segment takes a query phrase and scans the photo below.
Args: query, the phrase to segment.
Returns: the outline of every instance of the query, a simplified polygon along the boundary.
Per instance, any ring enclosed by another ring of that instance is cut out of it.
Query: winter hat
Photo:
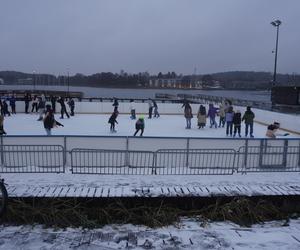
[[[140,116],[139,119],[144,120],[144,116]]]
[[[251,106],[247,106],[247,111],[251,111]]]

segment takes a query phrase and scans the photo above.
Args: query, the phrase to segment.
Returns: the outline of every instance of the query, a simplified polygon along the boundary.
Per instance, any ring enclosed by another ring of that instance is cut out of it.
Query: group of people
[[[226,127],[226,136],[233,136],[233,137],[237,136],[241,137],[241,125],[243,120],[245,124],[245,137],[249,136],[254,138],[253,131],[253,127],[255,115],[249,105],[242,117],[241,112],[238,108],[235,112],[232,105],[230,102],[223,102],[217,109],[213,104],[209,104],[208,111],[207,111],[205,106],[201,104],[197,113],[197,124],[199,129],[206,127],[206,121],[208,117],[209,119],[210,128]],[[191,129],[191,119],[193,118],[192,107],[188,101],[184,101],[182,108],[184,108],[184,115],[186,119],[186,129]],[[217,115],[219,118],[219,122],[217,123],[216,119]]]
[[[116,133],[115,124],[118,124],[117,118],[119,114],[118,107],[119,107],[119,103],[117,98],[114,98],[114,100],[112,106],[114,106],[114,108],[113,112],[109,118],[108,122],[110,125],[110,132],[112,133]],[[137,120],[135,124],[135,128],[136,130],[134,134],[135,137],[140,130],[140,136],[143,136],[145,125],[144,116],[140,116]],[[133,120],[137,119],[136,118],[136,107],[135,103],[133,99],[131,99],[129,109],[130,107],[130,118]],[[157,109],[156,110],[159,118],[159,115]],[[149,113],[149,118],[151,118],[150,115],[150,110]],[[151,111],[151,117],[152,115],[152,109]],[[157,103],[156,106],[157,108]]]
[[[253,139],[253,127],[255,115],[250,106],[247,107],[243,115],[243,117],[239,109],[234,110],[231,101],[226,101],[216,107],[211,103],[208,107],[208,111],[204,105],[200,104],[197,114],[197,124],[199,129],[204,129],[209,118],[209,128],[226,128],[226,136],[241,137],[241,129],[242,123],[244,120],[245,128],[245,137],[249,136]],[[38,112],[39,116],[38,121],[42,121],[47,134],[47,135],[51,135],[51,129],[57,126],[62,126],[64,125],[55,120],[54,115],[56,111],[56,103],[60,104],[61,108],[60,112],[61,114],[60,118],[63,119],[65,114],[69,118],[74,115],[75,103],[71,97],[67,102],[70,109],[70,116],[67,110],[64,97],[55,98],[55,96],[51,96],[47,99],[52,104],[47,104],[45,95],[34,95],[32,98],[30,94],[25,94],[24,98],[25,106],[25,113],[30,113],[28,112],[30,101],[32,105],[31,112]],[[3,124],[5,115],[9,116],[16,113],[16,96],[13,94],[8,97],[0,100],[0,135],[6,134]],[[109,118],[108,121],[111,133],[116,133],[115,125],[118,124],[117,118],[119,114],[119,103],[117,98],[114,98],[114,101],[112,105],[114,108],[113,112]],[[186,129],[191,129],[193,114],[191,104],[185,99],[182,106],[184,109],[184,116],[186,120]],[[154,109],[154,117],[159,117],[158,108],[156,101],[149,98],[147,101],[149,107],[148,114],[148,119],[152,119],[152,114]],[[140,130],[140,136],[143,136],[145,125],[145,121],[144,116],[139,116],[135,124],[135,137]],[[275,122],[267,127],[266,136],[270,138],[276,138],[276,133],[280,126],[279,122]],[[129,105],[130,111],[130,117],[132,120],[136,120],[136,104],[132,98]],[[8,102],[10,107],[11,111],[9,111]],[[216,120],[218,116],[219,118],[218,123]],[[289,134],[281,134],[285,136]]]

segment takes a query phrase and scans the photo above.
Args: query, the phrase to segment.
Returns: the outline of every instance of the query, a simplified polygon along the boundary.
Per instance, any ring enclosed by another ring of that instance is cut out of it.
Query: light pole
[[[276,82],[277,66],[277,61],[278,47],[278,43],[279,31],[279,27],[282,23],[281,21],[277,19],[277,20],[271,22],[271,26],[272,25],[277,28],[276,42],[275,57],[274,69],[273,80],[272,86],[274,86]]]
[[[33,70],[33,89],[35,92],[36,79],[35,74],[35,70]]]
[[[70,81],[69,76],[69,68],[67,68],[67,84],[68,88],[67,93],[68,91],[68,98],[70,95],[70,90],[69,92],[70,85],[70,83],[69,79]]]

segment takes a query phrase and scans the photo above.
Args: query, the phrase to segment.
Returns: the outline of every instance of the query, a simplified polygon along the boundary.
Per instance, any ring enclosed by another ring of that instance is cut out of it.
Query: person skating
[[[216,117],[218,109],[214,107],[214,106],[211,102],[209,105],[209,109],[207,115],[208,118],[209,116],[210,120],[210,127],[211,129],[214,125],[215,127],[216,128],[217,128]]]
[[[4,129],[4,115],[0,114],[0,135],[5,135],[6,133]]]
[[[198,126],[199,130],[200,128],[204,128],[206,125],[206,110],[205,106],[201,105],[200,105],[197,115],[198,122]]]
[[[37,114],[38,110],[38,99],[37,95],[34,95],[33,99],[32,100],[32,106],[31,113],[35,112],[34,111],[34,109]]]
[[[184,116],[186,119],[186,129],[191,129],[191,119],[193,118],[192,109],[192,108],[188,101],[185,100],[182,106],[183,108],[184,106]]]
[[[12,114],[16,114],[16,98],[14,94],[13,93],[9,99],[9,104],[11,108],[11,112]]]
[[[61,105],[61,115],[60,119],[64,119],[64,115],[65,113],[68,118],[70,118],[70,117],[66,109],[65,102],[64,103],[64,98],[61,96],[58,100],[57,102]]]
[[[153,104],[154,112],[154,117],[156,118],[160,117],[160,115],[158,111],[158,106],[155,100],[152,100]]]
[[[50,97],[50,101],[52,106],[53,113],[55,114],[56,112],[56,103],[57,99],[56,96],[51,95]]]
[[[222,125],[223,128],[225,125],[225,105],[221,104],[219,107],[219,113],[218,111],[219,119],[219,127],[218,125],[219,129]]]
[[[119,104],[118,100],[115,96],[114,99],[114,101],[112,105],[113,107],[114,105],[114,112],[118,112],[118,108]]]
[[[4,118],[6,115],[10,116],[11,115],[8,109],[8,105],[6,101],[4,100],[3,99],[2,106],[2,111]]]
[[[118,123],[116,119],[118,115],[118,114],[119,113],[114,111],[110,117],[108,121],[108,123],[112,124],[110,126],[110,131],[113,133],[117,132],[115,129],[115,123],[119,124]]]
[[[31,99],[31,97],[29,93],[26,93],[24,97],[25,109],[25,113],[28,114],[29,112],[28,113],[29,106]]]
[[[236,135],[237,133],[240,138],[241,136],[241,114],[240,110],[238,110],[234,113],[233,120],[234,130],[233,137],[237,136]]]
[[[249,129],[250,127],[250,137],[254,137],[253,134],[253,127],[255,115],[252,111],[250,106],[248,106],[242,118],[242,121],[245,121],[245,137],[249,136],[248,135]]]
[[[136,113],[135,109],[136,111],[136,106],[134,101],[132,98],[130,101],[130,108],[129,106],[130,110],[131,115],[130,118],[134,120],[136,119]]]
[[[273,122],[275,123],[271,124],[267,127],[266,137],[275,139],[278,136],[287,136],[290,134],[288,133],[280,134],[276,132],[278,131],[280,127],[280,123],[278,122]]]
[[[141,131],[140,136],[143,136],[145,125],[144,117],[143,116],[139,117],[140,118],[136,121],[135,126],[136,132],[135,130],[134,136],[136,136],[139,131]]]
[[[45,113],[46,99],[44,95],[42,94],[38,99],[38,106],[39,116],[38,121],[42,121],[43,120],[43,116]]]
[[[151,119],[152,118],[153,104],[152,100],[149,98],[147,102],[148,104],[148,119]]]
[[[51,110],[51,105],[47,105],[47,110],[43,120],[44,127],[46,131],[46,133],[49,137],[51,134],[51,130],[56,126],[60,126],[64,127],[64,125],[55,120],[54,114],[52,108]]]
[[[73,116],[74,116],[75,103],[73,99],[74,98],[70,98],[68,102],[68,103],[70,110],[70,115]]]
[[[227,109],[229,110],[225,113],[226,129],[226,135],[229,136],[229,135],[232,136],[233,122],[233,115],[234,117],[233,107],[231,106]]]

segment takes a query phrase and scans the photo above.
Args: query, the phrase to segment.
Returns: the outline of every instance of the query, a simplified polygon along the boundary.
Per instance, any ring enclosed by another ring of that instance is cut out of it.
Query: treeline
[[[199,75],[184,75],[173,72],[164,73],[160,72],[156,75],[151,75],[146,72],[142,72],[135,74],[130,74],[123,71],[119,73],[105,72],[88,75],[80,74],[78,73],[74,75],[63,75],[57,76],[49,74],[25,73],[13,71],[0,71],[0,84],[25,84],[48,85],[62,85],[81,86],[104,87],[133,88],[140,87],[148,87],[150,79],[178,79],[185,84],[189,84],[194,87],[200,87],[207,88],[217,86],[226,89],[270,89],[273,75],[268,72],[259,72],[241,71],[227,72]],[[281,85],[295,85],[300,86],[300,75],[278,74],[277,77],[277,82]]]

